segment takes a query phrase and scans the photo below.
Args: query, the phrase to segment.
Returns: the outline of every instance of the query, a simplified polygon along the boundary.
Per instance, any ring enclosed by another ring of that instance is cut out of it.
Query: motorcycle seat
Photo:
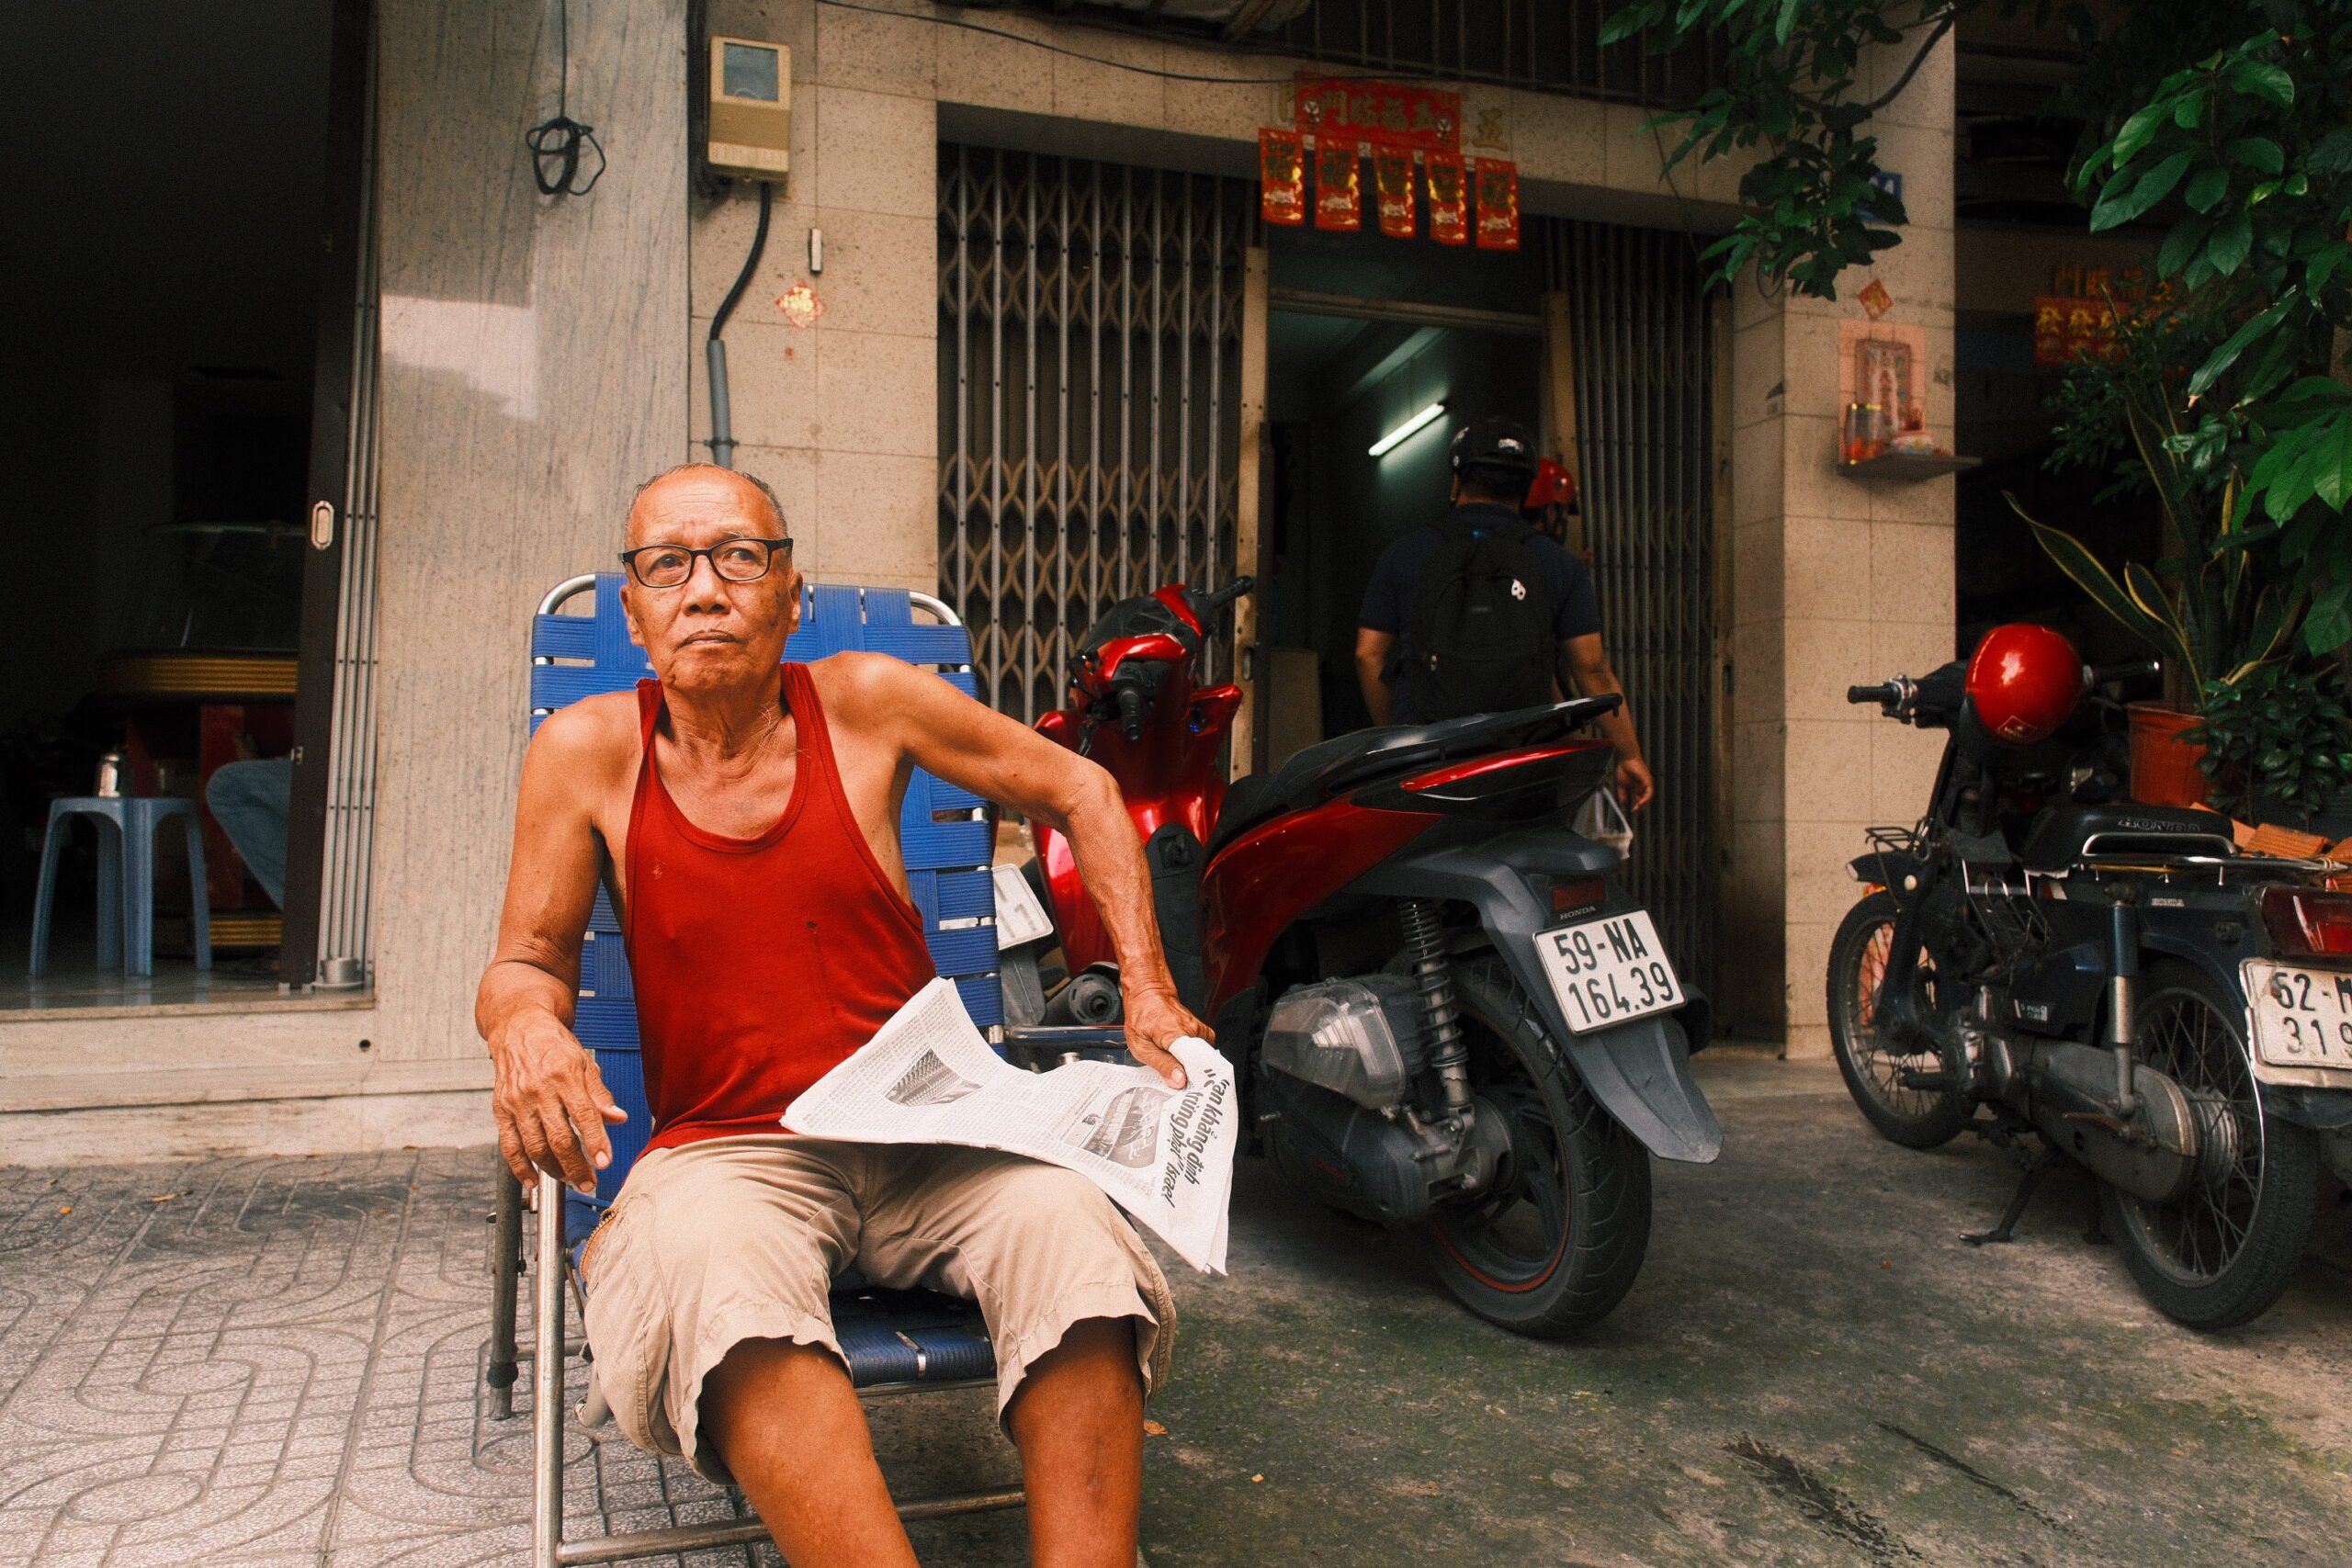
[[[2227,818],[2192,808],[2124,804],[2063,806],[2043,813],[2029,831],[2019,859],[2028,871],[2058,872],[2087,860],[2230,855],[2236,852]]]
[[[1351,785],[1453,758],[1510,750],[1563,735],[1615,709],[1621,699],[1612,694],[1421,725],[1375,727],[1336,737],[1299,750],[1276,768],[1236,780],[1226,793],[1210,842],[1214,852],[1249,829],[1283,812],[1319,804]]]

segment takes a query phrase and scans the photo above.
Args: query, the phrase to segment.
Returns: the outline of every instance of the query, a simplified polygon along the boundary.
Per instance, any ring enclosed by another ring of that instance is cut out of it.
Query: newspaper
[[[793,1133],[864,1143],[942,1143],[1002,1150],[1069,1168],[1091,1180],[1202,1272],[1226,1273],[1227,1210],[1237,1135],[1238,1105],[1232,1067],[1205,1040],[1177,1040],[1172,1052],[1185,1070],[1186,1087],[1179,1091],[1147,1066],[1086,1061],[1033,1074],[1001,1060],[971,1022],[951,981],[936,977],[920,991],[863,1047],[793,1101],[785,1122]]]

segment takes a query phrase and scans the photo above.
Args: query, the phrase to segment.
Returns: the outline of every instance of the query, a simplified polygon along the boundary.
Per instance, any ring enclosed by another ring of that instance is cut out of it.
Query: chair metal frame
[[[584,1286],[566,1225],[589,1201],[569,1195],[558,1179],[541,1172],[536,1184],[534,1345],[518,1347],[515,1328],[523,1254],[524,1191],[500,1159],[492,1242],[494,1292],[483,1380],[494,1419],[511,1416],[518,1361],[533,1362],[533,1568],[605,1562],[756,1542],[769,1534],[757,1517],[564,1540],[562,1483],[566,1356],[587,1346],[566,1340],[566,1281],[584,1314]],[[910,782],[900,832],[926,844],[925,868],[908,872],[939,971],[954,978],[975,1021],[1022,1050],[1029,1065],[1122,1043],[1118,1029],[1003,1028],[993,920],[992,820],[987,803],[918,769]],[[968,639],[952,608],[933,596],[913,592],[830,586],[803,591],[803,629],[792,641],[830,651],[855,646],[942,667],[941,674],[968,695],[975,694]],[[615,690],[627,658],[606,620],[617,605],[617,572],[570,578],[548,592],[534,622],[531,711],[534,729],[544,715],[594,691]],[[867,1307],[859,1322],[881,1326],[912,1353],[912,1375],[869,1380],[856,1389],[862,1400],[993,1386],[994,1374],[929,1378],[928,1352],[912,1334],[892,1327],[891,1308]],[[900,1517],[914,1520],[1021,1506],[1025,1494],[1019,1487],[949,1494],[899,1502]],[[627,1003],[628,976],[612,960],[620,944],[598,942],[593,920],[582,976],[607,1003]],[[625,1012],[628,1035],[634,1041],[634,1006],[605,1006],[598,1021],[575,1020],[584,1042],[616,1039]],[[937,626],[865,619],[871,607],[893,611],[897,598],[934,616]],[[639,1150],[621,1150],[598,1184],[616,1193]],[[600,597],[595,617],[560,616],[562,604],[592,588]],[[592,1377],[582,1417],[596,1426],[606,1411]],[[642,1112],[642,1079],[632,1075],[615,1094],[632,1093]],[[561,657],[590,658],[597,666],[582,671],[555,664]],[[835,1305],[858,1296],[836,1284]],[[831,618],[818,636],[811,626],[830,610]],[[968,1362],[971,1345],[953,1346]],[[600,893],[598,919],[610,917]],[[853,614],[854,633],[839,635]]]

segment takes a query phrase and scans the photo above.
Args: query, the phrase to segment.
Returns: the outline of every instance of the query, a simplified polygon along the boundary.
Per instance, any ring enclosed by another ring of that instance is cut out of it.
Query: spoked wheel
[[[1487,958],[1453,966],[1479,1115],[1500,1118],[1510,1144],[1486,1192],[1443,1205],[1429,1221],[1430,1251],[1444,1284],[1472,1311],[1500,1326],[1537,1337],[1568,1337],[1600,1321],[1623,1299],[1641,1268],[1650,1228],[1650,1176],[1646,1151],[1596,1105],[1549,1039],[1535,1010],[1498,962]]]
[[[1933,1148],[1950,1141],[1963,1129],[1971,1110],[1966,1061],[1935,1049],[1898,1051],[1876,1025],[1876,1001],[1891,952],[1896,908],[1893,896],[1882,890],[1869,894],[1848,913],[1833,938],[1827,975],[1827,1010],[1835,1056],[1849,1093],[1868,1121],[1883,1137],[1910,1148]],[[1924,1000],[1932,1010],[1935,999],[1932,961],[1922,954],[1918,976]],[[1944,1080],[1943,1087],[1918,1087],[1917,1079],[1931,1076]]]
[[[2184,963],[2165,963],[2145,973],[2135,1017],[2136,1061],[2172,1078],[2188,1098],[2198,1123],[2199,1156],[2189,1190],[2167,1202],[2153,1203],[2101,1186],[2108,1227],[2119,1241],[2134,1279],[2154,1306],[2187,1326],[2211,1330],[2240,1325],[2265,1313],[2286,1289],[2301,1264],[2313,1215],[2319,1150],[2312,1133],[2267,1115],[2252,1076],[2244,1003],[2232,988]]]

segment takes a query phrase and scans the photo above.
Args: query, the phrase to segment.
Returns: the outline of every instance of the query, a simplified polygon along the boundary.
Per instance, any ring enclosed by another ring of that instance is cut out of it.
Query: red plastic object
[[[2277,886],[2264,889],[2259,908],[2278,954],[2291,957],[2337,957],[2352,955],[2352,895]]]
[[[2131,795],[2142,804],[2197,807],[2209,804],[2211,784],[2200,764],[2207,750],[2202,744],[2180,740],[2180,732],[2199,723],[2198,716],[2151,704],[2133,704],[2131,707]]]
[[[1980,722],[1996,739],[2011,744],[2027,744],[2047,739],[2073,714],[2086,686],[2085,665],[2068,638],[2050,628],[2027,623],[1993,627],[1980,642],[1966,670],[1965,689]]]
[[[1577,482],[1574,476],[1557,458],[1546,457],[1542,459],[1521,505],[1522,513],[1536,513],[1552,505],[1576,507],[1577,497]]]

